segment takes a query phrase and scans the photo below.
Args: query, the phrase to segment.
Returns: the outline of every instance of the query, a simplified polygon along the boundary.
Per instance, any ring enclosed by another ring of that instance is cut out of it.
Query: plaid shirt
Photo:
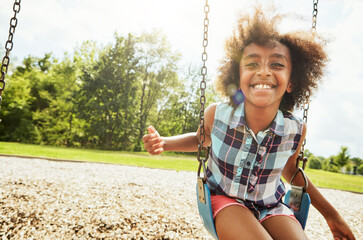
[[[248,128],[244,115],[244,103],[240,104],[236,109],[226,104],[222,103],[217,105],[211,137],[212,141],[206,175],[207,175],[207,181],[212,193],[219,195],[226,195],[248,205],[253,205],[254,208],[268,208],[277,206],[285,193],[285,188],[281,178],[282,171],[289,158],[296,150],[302,134],[302,123],[295,118],[290,113],[285,115],[279,110],[274,120],[268,129],[260,132],[256,135]]]

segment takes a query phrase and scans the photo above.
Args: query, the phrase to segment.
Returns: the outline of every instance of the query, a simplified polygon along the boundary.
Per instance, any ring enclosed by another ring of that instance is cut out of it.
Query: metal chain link
[[[320,0],[313,0],[313,4],[312,21],[312,26],[311,31],[314,36],[315,36],[316,30],[317,21],[318,7],[318,1]],[[306,164],[308,160],[305,156],[304,158],[304,153],[306,142],[306,138],[305,138],[301,148],[300,154],[297,161],[297,168],[301,159],[303,161],[303,165],[302,168],[305,169]],[[309,103],[307,100],[304,106],[303,119],[303,123],[307,124],[307,119],[309,107]],[[306,97],[308,98],[309,96],[308,92]]]
[[[301,159],[303,161],[303,165],[302,167],[304,171],[306,164],[308,160],[305,156],[304,158],[304,153],[306,142],[306,138],[305,138],[302,145],[299,156],[298,155],[297,163],[297,167],[299,167],[299,163]],[[309,107],[309,102],[307,101],[304,106],[303,119],[303,123],[305,124],[307,123],[307,119]]]
[[[1,96],[3,91],[4,91],[6,82],[5,81],[5,77],[7,73],[10,62],[10,56],[9,58],[10,53],[13,48],[13,38],[18,21],[17,17],[16,16],[20,11],[20,4],[21,0],[15,0],[14,4],[13,5],[14,16],[10,19],[10,24],[8,40],[6,41],[5,48],[6,51],[2,61],[1,70],[0,68],[1,73],[0,80],[0,105],[2,100]]]
[[[208,40],[208,31],[209,21],[208,14],[210,9],[209,8],[208,0],[205,1],[204,10],[205,15],[204,22],[203,47],[203,51],[202,56],[203,65],[201,69],[202,81],[201,79],[200,86],[201,94],[200,99],[201,109],[199,114],[200,120],[200,136],[199,134],[200,139],[200,143],[198,146],[198,151],[197,158],[199,162],[198,175],[199,176],[202,165],[203,165],[203,169],[205,174],[205,163],[208,157],[208,149],[204,146],[203,145],[205,141],[205,137],[204,114],[206,99],[205,95],[206,85],[206,79],[207,71],[206,62],[208,58],[207,52]],[[202,152],[205,152],[204,157],[202,157]]]
[[[313,7],[312,22],[312,26],[311,30],[314,35],[316,31],[317,18],[318,10],[318,1],[320,0],[313,0]]]

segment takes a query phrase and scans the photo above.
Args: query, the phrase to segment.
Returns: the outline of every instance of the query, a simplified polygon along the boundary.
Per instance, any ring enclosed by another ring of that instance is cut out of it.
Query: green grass
[[[144,152],[136,153],[132,152],[110,151],[83,149],[70,148],[49,146],[28,144],[4,142],[0,142],[0,154],[5,154],[26,156],[41,157],[57,159],[71,160],[93,162],[97,162],[117,164],[137,166],[155,168],[170,169],[179,170],[194,171],[198,168],[198,163],[195,157],[182,155],[163,155],[153,156]]]
[[[27,156],[40,157],[70,160],[107,163],[127,165],[155,168],[180,170],[191,171],[197,171],[198,163],[195,157],[188,155],[164,154],[156,156],[152,156],[145,152],[135,153],[131,152],[109,151],[82,149],[68,148],[37,145],[5,142],[0,142],[0,154],[5,154]],[[348,191],[363,193],[363,177],[359,176],[347,175],[339,173],[334,173],[321,170],[306,169],[306,173],[314,184],[319,187],[338,189]]]
[[[306,169],[306,173],[310,179],[314,184],[315,185],[320,187],[336,189],[355,192],[363,193],[363,176],[358,176],[339,173],[335,173],[321,170],[311,169]]]

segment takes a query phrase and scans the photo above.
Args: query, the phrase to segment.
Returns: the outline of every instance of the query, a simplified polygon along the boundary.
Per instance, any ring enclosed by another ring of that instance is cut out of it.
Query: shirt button
[[[247,163],[246,161],[246,165],[249,166],[252,164],[248,161]]]
[[[235,176],[241,176],[242,174],[243,167],[242,169],[241,167],[237,169],[237,175]]]

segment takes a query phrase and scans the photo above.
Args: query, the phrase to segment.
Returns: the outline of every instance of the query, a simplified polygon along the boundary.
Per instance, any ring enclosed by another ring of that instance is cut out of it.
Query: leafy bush
[[[363,164],[361,164],[357,169],[357,173],[361,175],[363,175]]]
[[[308,162],[308,167],[312,169],[322,169],[322,162],[318,159],[320,158],[313,156],[315,155],[313,155],[309,157]]]
[[[353,168],[351,164],[347,164],[345,167],[345,172],[349,174],[350,174]]]
[[[333,172],[340,172],[340,168],[335,162],[335,156],[332,156],[328,158],[323,161],[322,168],[323,170]]]

